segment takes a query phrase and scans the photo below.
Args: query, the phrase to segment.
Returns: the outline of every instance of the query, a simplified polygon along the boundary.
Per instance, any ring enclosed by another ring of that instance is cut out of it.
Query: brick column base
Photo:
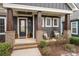
[[[7,31],[5,37],[5,42],[10,43],[12,47],[13,47],[15,39],[15,31]]]
[[[43,30],[37,30],[36,33],[36,38],[37,42],[40,42],[43,38]]]
[[[65,39],[69,39],[71,36],[71,31],[69,30],[64,30],[64,37]]]

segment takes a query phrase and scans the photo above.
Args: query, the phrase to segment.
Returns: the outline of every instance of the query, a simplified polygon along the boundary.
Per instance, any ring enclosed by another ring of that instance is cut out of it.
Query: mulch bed
[[[64,46],[64,44],[62,45],[55,45],[57,46],[53,45],[55,46],[52,45],[48,46],[50,50],[49,51],[50,55],[49,53],[49,56],[61,56],[63,54],[71,53],[69,52],[65,50],[64,50],[63,46]],[[76,52],[75,53],[79,55],[79,46],[76,46]],[[39,49],[42,54],[42,51],[40,47]],[[46,56],[44,54],[41,55]]]

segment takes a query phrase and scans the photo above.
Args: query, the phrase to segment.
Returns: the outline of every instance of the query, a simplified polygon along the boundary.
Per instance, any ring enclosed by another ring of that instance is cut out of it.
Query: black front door
[[[19,31],[20,37],[26,37],[26,19],[19,19]]]

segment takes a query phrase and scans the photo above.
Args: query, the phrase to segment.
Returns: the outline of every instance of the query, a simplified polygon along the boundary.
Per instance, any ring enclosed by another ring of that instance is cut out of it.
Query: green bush
[[[65,44],[64,47],[65,50],[71,52],[75,52],[76,50],[76,49],[75,45],[71,44]]]
[[[12,49],[11,51],[11,45],[7,43],[0,43],[0,56],[10,56],[11,54]]]
[[[70,40],[71,45],[72,44],[79,45],[79,37],[71,37]]]
[[[50,55],[50,51],[51,51],[49,47],[45,47],[43,48],[42,49],[42,54],[45,56],[49,56]]]
[[[40,48],[42,48],[47,47],[48,43],[44,40],[40,41],[40,45],[39,43]]]

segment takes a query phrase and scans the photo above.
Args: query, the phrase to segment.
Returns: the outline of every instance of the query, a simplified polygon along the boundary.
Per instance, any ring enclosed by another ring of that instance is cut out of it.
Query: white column
[[[60,23],[61,29],[60,28],[61,35],[63,32],[63,23],[62,22],[63,22],[65,18],[64,17],[66,16],[61,16],[61,24]]]
[[[18,37],[19,39],[19,18],[17,18],[17,27]]]
[[[34,15],[33,13],[33,39],[35,39],[35,32],[34,34],[35,30],[35,26],[34,23],[35,25]]]

